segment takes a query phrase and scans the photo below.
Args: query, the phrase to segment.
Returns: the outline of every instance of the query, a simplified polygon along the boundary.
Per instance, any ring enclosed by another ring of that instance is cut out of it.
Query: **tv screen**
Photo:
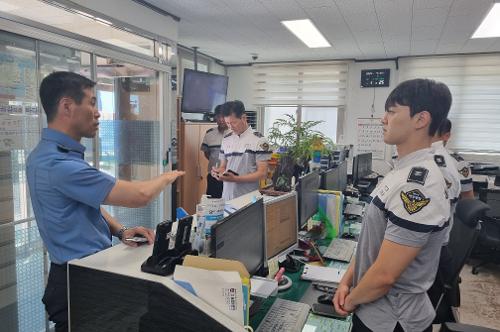
[[[187,113],[213,113],[214,109],[217,105],[225,103],[227,90],[228,77],[204,72],[196,71],[189,69],[184,69],[183,85],[181,111]]]

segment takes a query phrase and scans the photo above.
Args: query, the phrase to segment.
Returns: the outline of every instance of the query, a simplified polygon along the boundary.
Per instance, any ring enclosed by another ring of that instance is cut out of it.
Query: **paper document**
[[[276,295],[278,288],[278,282],[275,280],[262,277],[255,276],[250,279],[251,285],[251,295],[264,298],[267,298],[272,295]]]
[[[335,283],[340,283],[345,271],[340,269],[328,267],[318,266],[306,264],[304,268],[303,272],[300,278],[304,280],[319,281]]]
[[[234,271],[211,271],[187,266],[177,265],[172,279],[181,286],[187,289],[237,323],[243,326],[245,322],[244,297],[242,285],[242,281],[238,272]]]

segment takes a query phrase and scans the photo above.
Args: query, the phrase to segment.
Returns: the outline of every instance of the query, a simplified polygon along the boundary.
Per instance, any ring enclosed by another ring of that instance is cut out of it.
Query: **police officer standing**
[[[346,314],[354,311],[352,332],[369,331],[381,332],[396,331],[410,331],[415,332],[432,331],[432,322],[436,313],[426,293],[434,281],[439,261],[439,252],[443,243],[450,213],[450,207],[446,192],[446,183],[433,157],[431,146],[432,138],[441,123],[447,116],[451,103],[451,94],[446,85],[425,79],[416,79],[403,82],[392,91],[385,104],[386,113],[382,121],[385,143],[396,145],[398,154],[394,169],[381,181],[371,195],[372,199],[364,214],[356,255],[340,283],[334,297],[334,306],[339,313]]]
[[[85,148],[80,142],[82,137],[90,138],[95,136],[98,129],[100,116],[94,91],[95,82],[75,73],[67,72],[54,72],[42,80],[40,87],[40,99],[47,117],[48,127],[43,129],[41,141],[30,154],[27,161],[27,178],[33,208],[40,234],[50,256],[51,264],[48,280],[42,301],[51,321],[55,323],[56,332],[68,331],[67,290],[67,262],[90,255],[110,247],[112,235],[117,237],[124,243],[133,247],[138,245],[126,239],[139,235],[145,237],[151,245],[154,240],[154,234],[152,230],[141,227],[127,228],[101,208],[101,204],[129,207],[141,207],[146,205],[158,196],[162,190],[185,172],[167,172],[151,180],[132,182],[119,180],[90,166],[84,159]]]
[[[220,152],[222,139],[230,132],[222,114],[222,109],[223,105],[218,105],[215,109],[215,119],[218,127],[209,128],[206,132],[200,149],[203,151],[205,156],[209,161],[208,166],[207,185],[206,194],[214,198],[218,198],[222,197],[223,183],[219,181],[210,174],[213,167],[216,167],[219,160],[219,154]]]
[[[450,154],[455,160],[454,166],[456,167],[460,176],[461,191],[460,198],[474,199],[473,184],[472,176],[469,164],[458,154]],[[451,136],[452,123],[448,118],[442,124],[440,128],[440,137],[444,147],[446,147],[446,145]]]
[[[224,183],[222,197],[227,201],[258,189],[259,187],[259,180],[266,178],[267,174],[268,161],[272,155],[267,140],[259,133],[253,130],[247,121],[244,105],[241,101],[236,100],[228,102],[224,105],[223,110],[224,119],[232,131],[223,138],[219,157],[221,166],[212,168],[212,176],[220,181]]]

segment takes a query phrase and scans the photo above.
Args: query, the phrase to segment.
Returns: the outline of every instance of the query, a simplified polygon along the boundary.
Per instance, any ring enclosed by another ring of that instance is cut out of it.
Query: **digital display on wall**
[[[366,70],[361,70],[361,87],[388,87],[390,78],[390,69],[370,69]]]

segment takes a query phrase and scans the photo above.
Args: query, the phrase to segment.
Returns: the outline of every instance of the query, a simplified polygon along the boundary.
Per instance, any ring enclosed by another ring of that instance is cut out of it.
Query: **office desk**
[[[176,284],[171,278],[141,272],[140,266],[152,252],[152,246],[145,245],[137,248],[128,247],[122,243],[113,247],[82,259],[70,261],[68,267],[69,311],[70,315],[69,320],[71,331],[96,331],[203,331],[246,331],[208,304]],[[293,281],[292,288],[279,294],[279,297],[295,301],[299,301],[310,286],[312,282],[300,280],[301,271],[287,274]],[[251,325],[257,327],[276,298],[271,298],[263,303],[259,313],[251,318]],[[261,194],[251,193],[244,198],[232,203],[241,207],[255,196]],[[338,321],[338,331],[349,331],[350,322],[348,317],[346,328],[346,321]]]
[[[141,263],[152,253],[152,246],[145,245],[137,248],[128,247],[122,243],[113,247],[82,259],[70,261],[68,266],[69,312],[69,325],[72,332],[85,331],[85,332],[134,331],[238,331],[245,332],[243,328],[197,297],[176,284],[171,277],[166,277],[145,273],[140,270]]]

